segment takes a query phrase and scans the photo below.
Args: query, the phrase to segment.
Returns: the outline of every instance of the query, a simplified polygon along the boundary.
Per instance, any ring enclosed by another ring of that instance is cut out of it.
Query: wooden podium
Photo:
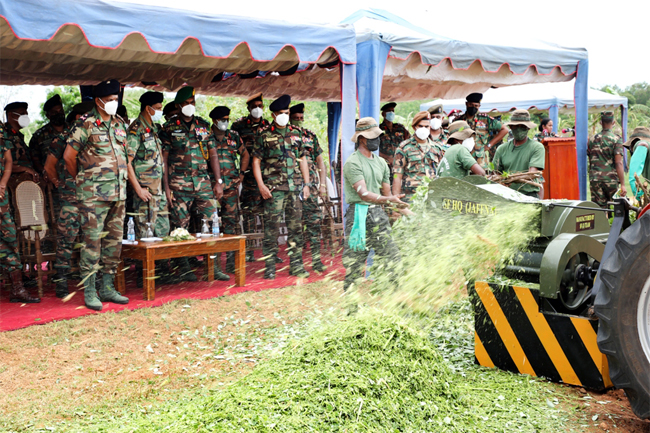
[[[543,144],[545,149],[544,192],[544,199],[566,199],[579,200],[579,186],[576,147],[575,137],[564,137],[560,138],[548,137],[543,140]]]

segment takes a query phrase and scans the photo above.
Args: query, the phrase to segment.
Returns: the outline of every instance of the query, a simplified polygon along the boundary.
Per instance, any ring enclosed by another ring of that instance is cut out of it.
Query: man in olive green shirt
[[[454,121],[448,128],[450,135],[447,142],[450,146],[444,155],[438,166],[438,173],[439,177],[452,177],[461,179],[468,175],[473,174],[484,176],[485,172],[470,153],[474,150],[475,143],[474,141],[475,133],[464,120]]]
[[[508,125],[513,133],[513,140],[497,148],[494,158],[494,167],[497,172],[507,172],[511,174],[519,172],[534,172],[543,171],[545,166],[545,152],[542,144],[528,137],[528,131],[536,127],[536,124],[530,120],[530,116],[527,110],[515,110]],[[540,199],[543,197],[543,189],[534,185],[523,183],[512,183],[509,187],[523,194]]]
[[[343,256],[343,264],[346,269],[344,290],[348,289],[355,280],[363,276],[363,268],[370,249],[374,249],[376,256],[381,260],[385,260],[386,265],[391,268],[397,265],[401,259],[399,252],[390,235],[391,228],[388,217],[381,205],[391,203],[403,208],[402,213],[409,213],[406,204],[399,199],[405,195],[390,195],[389,168],[386,160],[372,153],[379,149],[380,136],[383,132],[372,117],[359,119],[352,141],[358,144],[358,148],[347,160],[343,168],[345,200],[349,205],[345,215],[345,242]],[[350,244],[351,239],[356,239],[357,243]]]

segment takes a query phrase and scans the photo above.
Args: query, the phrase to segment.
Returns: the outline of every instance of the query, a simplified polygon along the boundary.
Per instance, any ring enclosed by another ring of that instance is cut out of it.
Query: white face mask
[[[118,106],[118,102],[117,100],[106,102],[105,102],[101,99],[100,99],[104,105],[104,110],[108,115],[113,116],[116,114]]]
[[[471,138],[466,139],[462,142],[462,146],[466,148],[469,152],[472,152],[473,151],[475,146],[475,142],[473,137],[469,137]]]
[[[30,123],[30,119],[28,115],[20,115],[17,120],[18,123],[21,128],[23,128],[27,127]]]
[[[283,113],[276,116],[275,120],[278,125],[278,126],[283,127],[287,125],[289,121],[289,114]]]
[[[217,128],[221,131],[226,131],[228,127],[228,121],[217,121]]]
[[[415,134],[419,140],[425,140],[429,135],[430,134],[429,129],[428,127],[420,127],[415,130]]]
[[[387,112],[385,116],[385,119],[390,122],[393,122],[395,119],[395,113],[393,112]]]
[[[195,110],[196,110],[195,106],[191,104],[190,104],[182,107],[181,111],[183,115],[187,117],[191,117],[195,114]]]
[[[432,118],[430,122],[430,128],[433,130],[438,130],[441,128],[442,124],[442,119],[438,118]]]
[[[152,122],[158,122],[162,119],[163,115],[163,111],[161,110],[155,110],[155,113],[151,117]]]
[[[263,109],[259,107],[257,107],[251,110],[251,114],[253,118],[261,118],[263,114]]]

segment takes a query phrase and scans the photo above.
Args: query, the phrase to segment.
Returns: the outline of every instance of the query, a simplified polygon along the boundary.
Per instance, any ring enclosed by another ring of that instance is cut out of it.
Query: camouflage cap
[[[415,129],[417,124],[421,121],[425,119],[430,121],[430,115],[428,111],[421,111],[415,115],[411,124],[412,128],[414,128]]]
[[[185,102],[187,100],[195,95],[195,91],[193,87],[191,86],[185,86],[187,87],[182,87],[176,94],[174,101],[177,104],[181,104]]]
[[[624,146],[632,150],[638,141],[650,141],[650,128],[641,126],[634,129],[627,142],[625,142]]]
[[[435,104],[428,108],[427,110],[431,115],[436,114],[444,114],[443,111],[443,104]]]
[[[523,109],[519,109],[514,111],[511,117],[510,122],[507,123],[508,128],[509,127],[517,125],[523,125],[529,128],[529,129],[533,129],[537,128],[537,124],[531,121],[530,115],[528,110]]]
[[[471,129],[467,122],[460,120],[454,122],[450,124],[448,129],[449,133],[449,138],[458,139],[456,140],[463,141],[475,135],[475,131]]]
[[[376,120],[372,117],[360,118],[356,125],[355,132],[351,139],[352,142],[356,143],[359,136],[363,136],[368,139],[373,139],[379,137],[383,132],[378,126]]]
[[[610,122],[614,120],[614,112],[612,111],[602,111],[601,114],[601,121],[605,121]]]

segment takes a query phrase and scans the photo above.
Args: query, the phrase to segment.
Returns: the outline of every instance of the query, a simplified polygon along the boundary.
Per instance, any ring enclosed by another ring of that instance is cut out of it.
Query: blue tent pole
[[[588,130],[588,77],[589,61],[586,59],[579,62],[577,71],[577,75],[574,88],[575,112],[576,123],[575,127],[576,135],[576,145],[578,172],[580,195],[580,200],[586,200],[587,194],[587,152]]]
[[[551,105],[549,108],[549,117],[553,122],[553,133],[557,133],[559,124],[559,108],[557,104],[558,103]]]
[[[330,176],[333,181],[337,182],[334,176],[333,163],[339,160],[340,156],[338,154],[338,147],[339,131],[341,123],[341,118],[342,104],[339,102],[327,102],[328,122],[328,144],[330,163],[330,169],[331,171]]]
[[[343,166],[349,155],[353,153],[354,149],[354,144],[351,140],[355,130],[355,122],[357,102],[356,96],[357,78],[357,64],[342,64],[341,87],[342,102],[341,105],[341,153],[340,159],[341,163],[341,177],[343,174]],[[343,179],[337,179],[338,185],[343,206],[343,212],[347,209],[343,187]]]
[[[623,139],[624,142],[627,141],[628,125],[628,109],[627,105],[621,105],[621,120]]]
[[[357,44],[357,84],[359,103],[359,108],[360,118],[365,117],[374,117],[379,123],[379,114],[383,76],[387,58],[390,50],[390,45],[376,39],[373,39]]]

